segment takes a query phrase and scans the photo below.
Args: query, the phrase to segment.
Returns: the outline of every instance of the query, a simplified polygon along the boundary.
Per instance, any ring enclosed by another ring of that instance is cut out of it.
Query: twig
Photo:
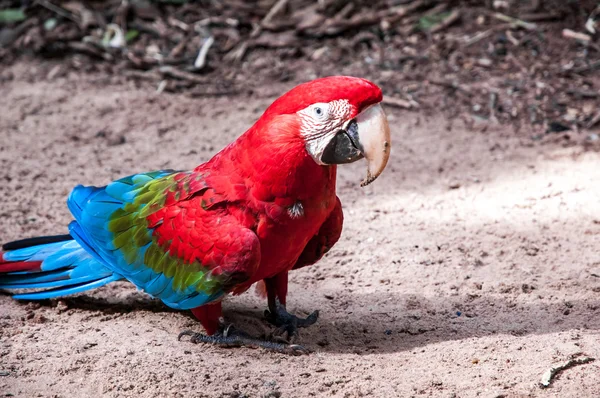
[[[537,25],[533,23],[526,22],[522,20],[508,16],[497,12],[492,14],[493,17],[499,20],[510,23],[512,25],[516,26],[521,27],[527,30],[537,30]]]
[[[489,95],[489,107],[490,109],[489,120],[494,123],[498,123],[498,120],[495,112],[498,98],[498,94],[497,93],[492,91]]]
[[[182,54],[186,47],[188,42],[187,38],[185,38],[182,40],[174,47],[173,48],[168,55],[168,58],[173,59],[177,59]]]
[[[188,81],[195,83],[204,84],[208,81],[204,78],[196,75],[192,73],[186,72],[175,68],[171,66],[163,66],[159,68],[159,72],[166,76],[174,77],[175,78]]]
[[[172,26],[176,27],[185,32],[189,32],[190,30],[190,26],[182,21],[178,19],[171,16],[167,17],[167,22]]]
[[[136,19],[128,24],[128,28],[137,30],[141,32],[147,33],[157,38],[160,38],[165,36],[165,34],[164,34],[155,27],[156,24],[151,25],[141,21],[142,20]]]
[[[210,48],[213,44],[215,39],[211,36],[205,40],[200,49],[197,57],[194,63],[194,69],[197,70],[203,69],[206,63],[206,59],[208,52]]]
[[[84,42],[78,42],[72,41],[67,43],[67,47],[75,51],[80,52],[98,57],[103,59],[109,61],[113,60],[113,56],[109,53],[100,49],[96,46],[92,44]]]
[[[430,28],[429,32],[431,33],[435,33],[445,29],[454,23],[458,21],[461,17],[460,11],[456,9],[455,9],[445,18],[441,21]]]
[[[447,10],[448,6],[448,4],[444,2],[439,4],[428,10],[422,13],[422,16],[433,16],[441,13]]]
[[[511,30],[507,30],[506,32],[506,36],[509,41],[515,46],[519,46],[520,44],[519,40],[514,37],[512,32]]]
[[[564,20],[564,14],[551,12],[542,12],[540,13],[531,13],[523,14],[519,15],[520,19],[529,22],[549,21]]]
[[[354,3],[350,2],[344,6],[334,17],[334,19],[338,20],[342,20],[348,17],[353,10],[354,8]]]
[[[271,48],[278,48],[293,47],[297,45],[299,39],[295,36],[293,32],[285,32],[280,34],[264,33],[257,38],[253,39],[248,42],[248,46],[254,48],[254,47]]]
[[[80,25],[80,21],[70,12],[69,11],[46,0],[36,0],[37,4],[38,4],[47,9],[57,14],[74,22]]]
[[[236,95],[240,93],[240,91],[236,89],[229,89],[225,88],[223,89],[215,88],[217,89],[201,90],[193,90],[188,92],[187,95],[192,98],[203,97],[214,97],[225,96]]]
[[[167,80],[161,80],[158,85],[156,90],[156,94],[161,94],[166,89],[168,84]]]
[[[532,0],[528,11],[533,12],[537,11],[540,8],[541,4],[541,0]]]
[[[562,34],[562,36],[566,38],[573,39],[587,43],[590,43],[591,39],[591,36],[587,34],[573,31],[574,30],[567,29],[563,29]]]
[[[597,61],[593,62],[588,65],[577,68],[572,69],[563,71],[563,73],[576,73],[578,74],[586,72],[600,68],[600,61]]]
[[[388,96],[387,96],[385,97],[384,98],[384,104],[394,107],[398,108],[407,109],[418,108],[420,105],[416,101],[412,100],[407,100],[400,98]]]
[[[135,51],[127,51],[126,54],[127,59],[131,62],[132,66],[136,68],[145,69],[156,66],[159,62],[163,62],[167,63],[172,61],[169,59],[164,59],[146,54],[141,54]]]
[[[332,8],[336,6],[337,4],[343,2],[339,0],[318,0],[316,1],[318,9],[318,10],[322,11],[326,11],[328,8],[332,7]]]
[[[393,23],[398,21],[414,11],[421,8],[428,6],[434,2],[430,0],[417,0],[403,6],[394,7],[390,9],[390,15],[386,15],[388,18],[388,22]],[[381,17],[385,17],[382,14]]]
[[[122,75],[134,79],[146,80],[153,81],[160,80],[161,76],[156,70],[149,71],[130,70],[126,69],[119,72]]]
[[[468,47],[478,42],[494,33],[494,32],[508,28],[512,25],[510,24],[500,24],[502,25],[495,26],[487,30],[480,32],[469,38],[465,40],[464,47]]]
[[[559,373],[574,366],[579,365],[586,364],[592,362],[596,358],[586,357],[584,358],[575,358],[561,364],[554,366],[549,369],[542,375],[541,382],[541,387],[544,388],[548,387],[551,383],[553,378]]]
[[[432,84],[440,86],[457,90],[461,91],[469,95],[470,97],[471,93],[471,89],[467,86],[462,85],[455,81],[449,81],[441,80],[431,79],[428,81]]]
[[[208,17],[201,20],[196,23],[197,27],[198,26],[223,25],[233,27],[237,27],[239,24],[239,20],[232,18],[223,17],[215,16],[211,16],[213,17]]]
[[[267,14],[262,20],[260,24],[266,27],[271,25],[271,20],[285,8],[288,2],[288,0],[278,0],[271,8]]]
[[[570,88],[572,89],[567,89],[567,93],[576,97],[592,99],[600,97],[600,92],[596,91],[580,90],[578,89],[574,89]]]
[[[244,41],[229,51],[223,58],[226,62],[232,62],[236,63],[242,61],[249,47],[249,45],[248,41]]]
[[[589,129],[593,127],[600,122],[600,111],[593,116],[593,117],[585,126],[586,129]]]

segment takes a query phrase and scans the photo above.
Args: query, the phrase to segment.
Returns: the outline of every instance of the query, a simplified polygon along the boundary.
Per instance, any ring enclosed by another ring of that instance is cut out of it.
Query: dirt
[[[600,397],[600,200],[600,167],[597,153],[563,138],[539,141],[497,125],[467,127],[458,119],[388,108],[393,137],[393,153],[386,172],[370,187],[359,188],[365,165],[361,162],[339,168],[338,192],[345,209],[343,238],[319,264],[292,273],[288,309],[302,316],[320,308],[319,323],[302,331],[300,341],[314,353],[296,357],[247,348],[227,349],[176,341],[181,329],[202,329],[189,313],[174,311],[123,282],[60,300],[19,302],[0,294],[0,395],[22,397],[80,397],[84,396],[183,397],[433,396],[438,397]],[[71,72],[52,79],[43,78],[54,65],[17,63],[8,70],[14,78],[0,85],[0,217],[0,242],[37,235],[64,233],[71,218],[64,203],[70,189],[78,183],[100,185],[130,173],[165,168],[191,168],[206,160],[250,126],[276,96],[292,86],[292,82],[275,84],[251,96],[242,95],[199,98],[167,93],[99,73],[83,75]],[[262,316],[266,303],[251,292],[224,302],[226,319],[256,334],[270,331]],[[599,359],[558,373],[548,390],[538,386],[543,373],[554,365],[580,355]]]

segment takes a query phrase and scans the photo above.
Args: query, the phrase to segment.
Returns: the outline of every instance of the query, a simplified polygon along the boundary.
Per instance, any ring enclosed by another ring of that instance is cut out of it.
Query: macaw
[[[345,76],[332,76],[300,84],[273,102],[252,127],[206,162],[189,171],[164,170],[131,175],[101,187],[78,185],[69,195],[67,205],[73,217],[68,234],[24,239],[4,244],[0,253],[0,289],[36,289],[12,295],[17,300],[40,300],[78,293],[124,279],[174,309],[191,310],[206,333],[184,332],[194,343],[205,342],[226,346],[257,346],[281,352],[296,353],[305,351],[304,347],[290,343],[299,328],[309,326],[317,321],[318,311],[303,319],[290,314],[285,310],[289,271],[316,263],[338,240],[342,230],[343,216],[341,203],[336,194],[336,165],[367,159],[367,175],[361,185],[370,184],[383,172],[390,154],[390,130],[382,105],[382,92],[375,84],[365,79]],[[264,283],[268,304],[266,319],[276,326],[281,339],[259,339],[224,323],[221,300],[229,294],[239,295],[257,282]]]

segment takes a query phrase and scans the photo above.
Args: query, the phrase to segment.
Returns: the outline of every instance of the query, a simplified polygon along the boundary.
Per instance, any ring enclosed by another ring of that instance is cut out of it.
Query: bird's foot
[[[300,345],[277,341],[271,341],[254,337],[243,331],[237,329],[232,325],[225,326],[223,325],[216,334],[210,336],[200,333],[194,332],[190,330],[183,331],[178,335],[178,341],[184,336],[190,336],[190,342],[195,344],[202,343],[208,343],[217,345],[223,347],[246,347],[263,348],[270,351],[293,355],[300,355],[310,353],[307,349]]]
[[[266,310],[264,314],[268,322],[277,327],[272,334],[274,340],[286,343],[292,342],[298,335],[298,328],[304,328],[313,325],[317,320],[320,312],[317,310],[313,312],[305,318],[298,317],[287,312],[286,307],[276,300],[276,307],[274,311]],[[283,337],[287,334],[287,338]]]

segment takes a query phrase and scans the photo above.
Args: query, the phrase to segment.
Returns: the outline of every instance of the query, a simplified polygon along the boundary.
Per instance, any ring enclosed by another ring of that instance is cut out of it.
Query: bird
[[[317,310],[304,319],[289,313],[286,308],[289,272],[318,262],[340,238],[343,222],[342,204],[336,194],[336,166],[366,159],[367,172],[361,186],[372,183],[385,169],[391,150],[390,126],[382,106],[383,93],[377,85],[363,78],[347,76],[329,76],[299,84],[275,100],[249,129],[207,161],[190,170],[163,170],[133,174],[100,187],[77,185],[69,195],[66,203],[74,219],[68,226],[68,234],[28,238],[3,244],[0,254],[0,289],[12,291],[15,300],[42,300],[84,292],[123,279],[172,308],[191,311],[203,327],[204,332],[182,331],[178,337],[188,336],[191,343],[210,343],[226,347],[252,346],[285,353],[305,353],[307,348],[293,342],[300,328],[315,324],[319,314]],[[255,284],[263,286],[267,300],[266,320],[277,328],[271,338],[257,338],[224,320],[221,302],[226,296],[244,293]]]

